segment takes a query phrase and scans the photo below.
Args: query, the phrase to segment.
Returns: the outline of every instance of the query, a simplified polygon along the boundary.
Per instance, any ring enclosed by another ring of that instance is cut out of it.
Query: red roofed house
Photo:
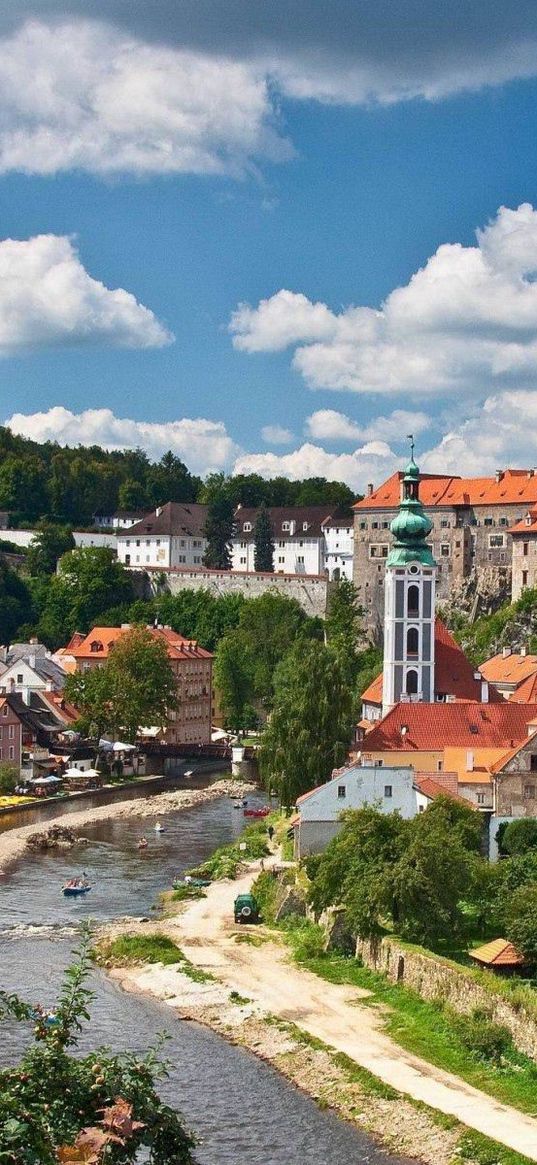
[[[167,626],[149,627],[152,636],[165,642],[169,660],[176,677],[178,699],[177,710],[170,710],[168,724],[161,738],[166,743],[211,743],[212,705],[212,655],[193,640],[186,639]],[[130,625],[126,624],[119,627],[96,627],[78,643],[70,642],[70,652],[76,661],[76,670],[83,671],[105,663],[115,642],[130,630]]]
[[[507,699],[527,703],[532,702],[537,674],[537,655],[533,655],[524,650],[519,653],[513,652],[511,648],[506,646],[497,654],[480,665],[479,670],[486,681],[491,684]],[[537,692],[533,701],[537,703]]]
[[[537,476],[533,469],[517,470],[507,469],[487,478],[463,478],[447,475],[423,475],[421,482],[421,497],[432,523],[433,554],[438,563],[437,588],[439,597],[444,600],[449,595],[453,581],[467,577],[475,570],[495,571],[498,592],[510,595],[512,530],[524,518],[529,508],[537,510]],[[390,542],[389,527],[399,504],[403,475],[397,472],[375,490],[371,484],[364,498],[355,505],[354,581],[367,614],[368,628],[377,630],[382,626],[384,570]],[[537,553],[532,545],[532,552],[537,566]]]

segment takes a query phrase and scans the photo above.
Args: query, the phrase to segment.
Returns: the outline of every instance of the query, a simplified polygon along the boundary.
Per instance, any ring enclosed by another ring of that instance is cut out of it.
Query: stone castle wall
[[[446,1003],[457,1012],[467,1015],[477,1008],[486,1010],[494,1022],[504,1025],[509,1031],[517,1049],[537,1061],[537,1018],[522,1006],[517,1006],[501,993],[496,993],[493,973],[482,972],[492,980],[490,990],[475,977],[470,970],[407,946],[389,937],[376,942],[358,938],[356,948],[356,954],[366,966],[385,975],[394,982],[402,984],[415,991],[424,999]]]
[[[297,600],[308,615],[325,618],[329,585],[326,576],[306,575],[292,575],[206,570],[158,569],[160,570],[132,571],[138,578],[138,590],[147,598],[164,589],[175,595],[184,590],[207,590],[218,596],[231,593],[241,593],[246,598],[255,598],[271,590]]]

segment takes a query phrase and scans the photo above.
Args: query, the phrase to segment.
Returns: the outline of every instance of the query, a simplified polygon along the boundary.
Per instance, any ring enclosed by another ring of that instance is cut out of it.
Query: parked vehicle
[[[254,924],[260,921],[259,905],[254,895],[248,893],[237,896],[234,902],[234,917],[235,923],[244,924]]]

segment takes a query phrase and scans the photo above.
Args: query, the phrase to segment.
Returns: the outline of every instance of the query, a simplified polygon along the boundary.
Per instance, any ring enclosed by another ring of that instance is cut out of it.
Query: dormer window
[[[289,531],[290,529],[290,522],[288,521],[283,521],[282,524],[282,531]]]
[[[308,523],[303,521],[302,528],[304,532],[308,530]]]
[[[102,642],[98,640],[95,640],[90,643],[90,651],[94,654],[103,650],[103,646]]]
[[[249,522],[245,522],[243,525],[243,530],[246,534],[247,533],[251,532],[252,528],[252,524]]]

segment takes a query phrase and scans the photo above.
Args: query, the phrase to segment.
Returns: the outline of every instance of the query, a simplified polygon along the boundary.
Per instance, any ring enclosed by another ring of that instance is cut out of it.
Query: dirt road
[[[350,1058],[396,1089],[444,1113],[452,1115],[470,1127],[537,1162],[537,1120],[493,1099],[456,1077],[405,1051],[383,1033],[381,1016],[373,1007],[359,1004],[368,991],[331,984],[289,962],[288,951],[274,940],[258,946],[236,942],[237,927],[233,925],[233,901],[236,894],[248,890],[257,871],[253,869],[236,882],[217,882],[210,887],[206,897],[190,904],[181,916],[168,922],[165,929],[194,964],[213,973],[230,988],[251,999],[265,1010],[300,1027]]]

